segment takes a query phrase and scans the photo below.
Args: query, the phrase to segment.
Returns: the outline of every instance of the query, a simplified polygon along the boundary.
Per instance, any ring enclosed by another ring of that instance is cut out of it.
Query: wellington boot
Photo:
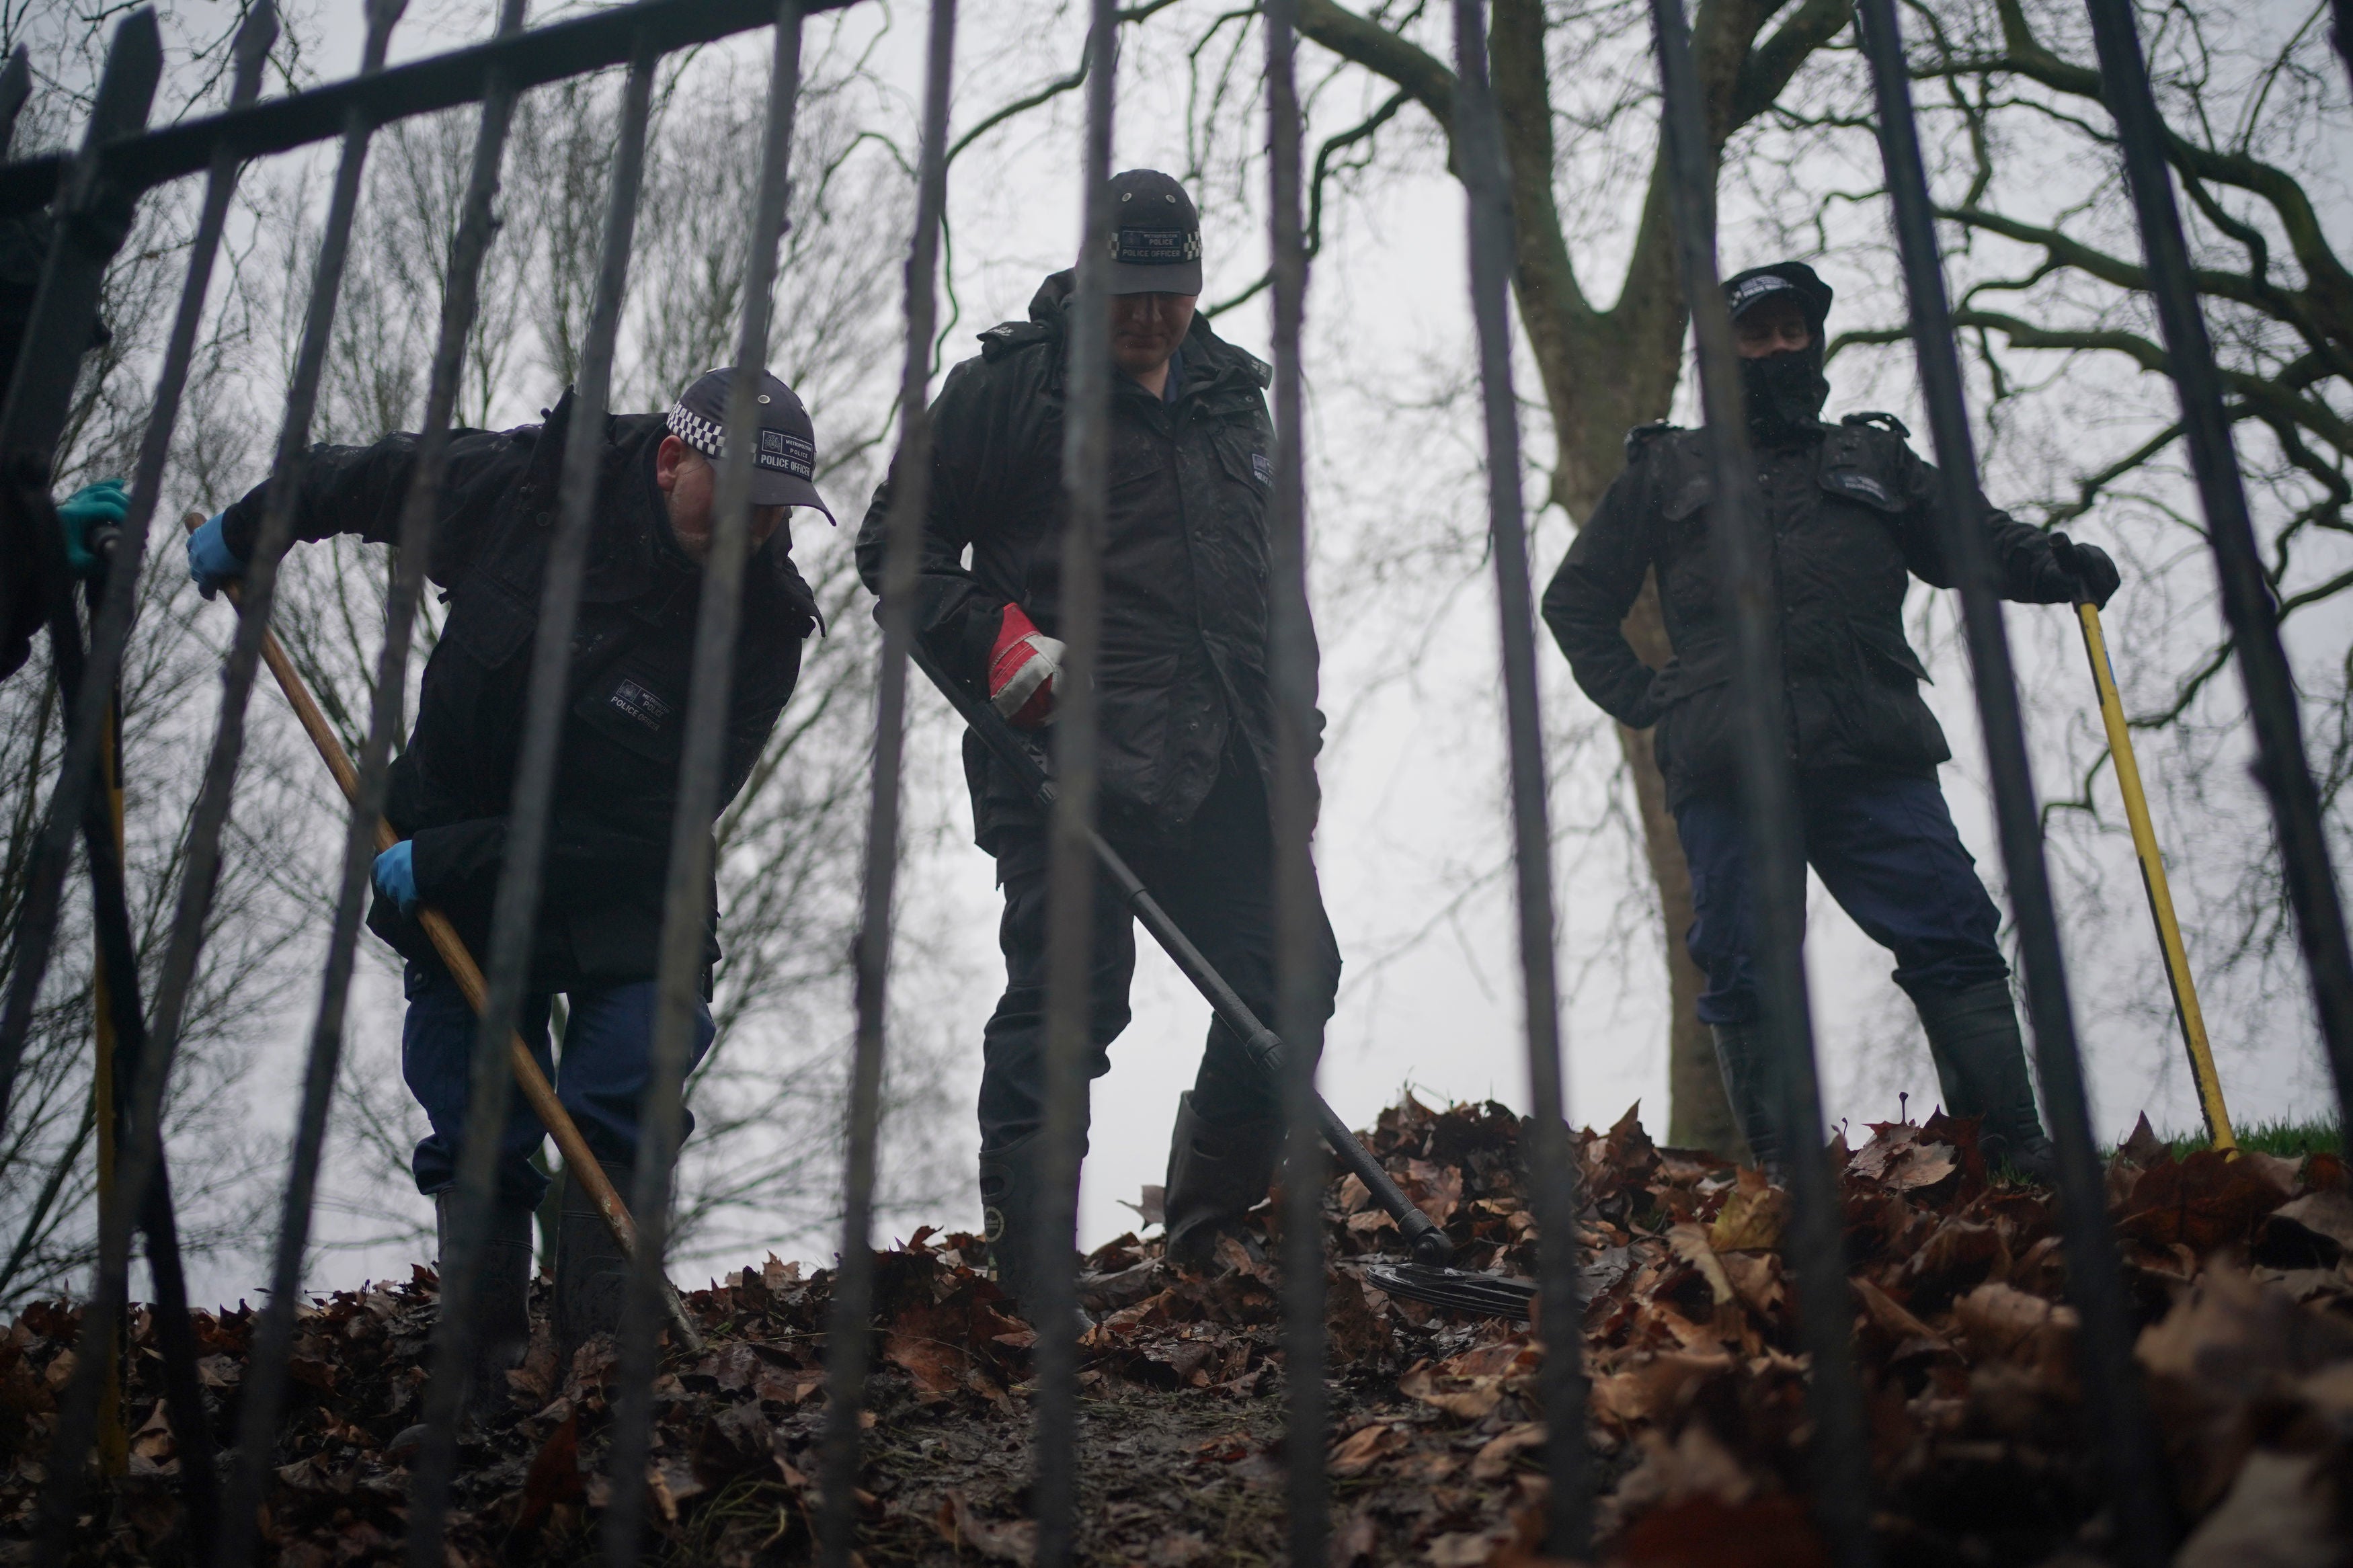
[[[1980,1118],[1980,1145],[1989,1167],[2006,1166],[2018,1174],[2047,1184],[2056,1177],[2055,1152],[2040,1122],[2016,1011],[2007,981],[1990,981],[1954,993],[1924,992],[1913,998],[1929,1042],[1949,1113]]]
[[[513,1408],[506,1373],[521,1363],[530,1341],[528,1294],[533,1268],[533,1209],[521,1202],[495,1200],[473,1274],[470,1307],[473,1340],[467,1374],[464,1417],[477,1426],[488,1426]],[[457,1194],[446,1192],[435,1195],[437,1254],[447,1279],[456,1222]]]
[[[1172,1138],[1164,1201],[1166,1232],[1166,1256],[1170,1265],[1196,1272],[1214,1267],[1221,1236],[1244,1241],[1244,1220],[1250,1209],[1267,1195],[1285,1128],[1281,1119],[1261,1119],[1241,1123],[1212,1123],[1198,1116],[1191,1092],[1183,1093]]]
[[[983,1150],[978,1160],[979,1186],[983,1204],[984,1237],[988,1247],[996,1282],[1024,1319],[1038,1327],[1037,1310],[1045,1292],[1049,1268],[1059,1267],[1069,1274],[1075,1290],[1077,1261],[1070,1237],[1058,1244],[1043,1241],[1039,1233],[1038,1210],[1046,1178],[1044,1170],[1045,1133],[1040,1130],[995,1151]],[[1083,1311],[1073,1308],[1081,1333],[1092,1325]]]
[[[1768,1038],[1760,1023],[1711,1026],[1726,1096],[1758,1167],[1776,1184],[1785,1182],[1784,1141],[1780,1129],[1780,1095],[1776,1064],[1771,1059]]]
[[[595,1335],[618,1333],[628,1296],[630,1262],[584,1184],[568,1179],[564,1183],[552,1315],[560,1375],[568,1376],[576,1352]],[[617,1191],[625,1196],[633,1191],[633,1173],[628,1166],[607,1163],[601,1168]]]

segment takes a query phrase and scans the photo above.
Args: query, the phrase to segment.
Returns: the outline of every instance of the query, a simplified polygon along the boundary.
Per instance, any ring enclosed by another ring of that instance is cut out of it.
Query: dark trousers
[[[1869,936],[1895,955],[1894,981],[1911,994],[1956,992],[2010,973],[1998,943],[1999,915],[1957,833],[1935,776],[1856,771],[1803,774],[1799,789],[1805,856],[1838,903]],[[1704,1023],[1731,1025],[1754,1021],[1758,1010],[1752,957],[1754,921],[1739,801],[1712,795],[1684,803],[1675,810],[1679,836],[1691,873],[1695,913],[1686,943],[1707,982],[1696,1009]],[[1803,874],[1772,901],[1776,918],[1803,924]]]
[[[1275,934],[1271,830],[1267,805],[1256,776],[1229,763],[1217,785],[1184,831],[1165,838],[1106,834],[1145,886],[1261,1021],[1273,1027]],[[1008,971],[1008,986],[984,1032],[984,1065],[977,1110],[984,1150],[998,1150],[1037,1131],[1045,1121],[1045,1018],[1048,846],[1042,826],[997,835],[995,850],[1005,902],[999,934]],[[1128,1024],[1135,937],[1133,919],[1110,886],[1098,878],[1091,947],[1090,1079],[1109,1071],[1108,1046]],[[1196,1114],[1216,1125],[1281,1116],[1280,1087],[1263,1081],[1224,1022],[1213,1019],[1193,1092]],[[1318,1038],[1334,1005],[1342,962],[1319,896],[1316,910]]]
[[[540,1067],[554,1082],[557,1097],[601,1163],[624,1166],[635,1163],[641,1102],[650,1081],[656,983],[650,980],[571,990],[560,1069],[552,1059],[549,1029],[551,997],[546,992],[524,996],[519,1030]],[[403,1078],[428,1117],[432,1131],[414,1149],[413,1170],[419,1192],[429,1196],[455,1186],[470,1086],[470,1058],[477,1033],[477,1015],[444,973],[411,963],[406,968],[406,1015],[403,1033]],[[529,1163],[546,1130],[516,1088],[511,1099],[499,1155],[497,1189],[501,1198],[536,1206],[547,1189],[547,1178]],[[696,1002],[693,1061],[699,1063],[713,1038],[714,1027],[706,1004]]]

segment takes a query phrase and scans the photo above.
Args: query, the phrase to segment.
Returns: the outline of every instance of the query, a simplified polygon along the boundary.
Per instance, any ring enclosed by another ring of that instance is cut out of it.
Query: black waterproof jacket
[[[1226,751],[1271,779],[1275,735],[1268,679],[1267,503],[1271,483],[1271,423],[1262,396],[1269,368],[1216,336],[1198,317],[1184,342],[1174,401],[1155,397],[1124,376],[1113,375],[1100,667],[1102,806],[1107,831],[1166,836],[1188,822],[1216,783]],[[949,674],[985,696],[987,661],[1006,605],[1017,603],[1047,635],[1060,635],[1060,563],[1067,510],[1062,468],[1066,310],[1074,275],[1051,275],[1032,300],[1029,321],[1003,323],[982,334],[983,353],[955,367],[934,407],[934,459],[915,616],[923,645]],[[992,851],[1004,828],[1036,825],[1039,814],[1010,774],[970,735],[964,750],[977,843]],[[856,541],[858,566],[869,588],[880,592],[891,486],[880,487]]]
[[[676,546],[652,471],[663,416],[609,416],[555,783],[543,905],[534,943],[533,987],[553,991],[654,976],[701,584],[700,571]],[[545,562],[554,522],[568,396],[543,426],[454,432],[428,571],[449,609],[424,672],[414,732],[391,769],[386,816],[411,840],[419,898],[448,914],[478,959],[486,961],[491,906],[504,847]],[[754,556],[747,573],[720,799],[723,806],[744,782],[797,681],[803,644],[818,617],[782,530]],[[310,541],[346,532],[377,543],[394,540],[416,455],[416,437],[403,432],[364,447],[316,446],[304,468],[294,535]],[[370,927],[412,961],[438,968],[419,926],[380,898],[370,913]],[[223,526],[228,546],[249,558],[266,486],[229,508]],[[717,962],[715,889],[706,961]]]
[[[1926,773],[1951,756],[1943,732],[1917,690],[1928,673],[1905,637],[1902,610],[1911,574],[1941,588],[1956,582],[1944,556],[1936,473],[1895,433],[1856,418],[1841,426],[1813,425],[1799,439],[1754,453],[1772,536],[1789,752],[1802,773],[1854,767]],[[1629,464],[1588,520],[1545,593],[1541,608],[1581,688],[1610,716],[1632,729],[1657,725],[1653,746],[1673,804],[1733,788],[1732,635],[1723,621],[1709,525],[1715,510],[1704,433],[1653,425],[1629,436]],[[1989,508],[1983,518],[2003,597],[2028,602],[2065,602],[2073,590],[2042,533]],[[1620,625],[1654,568],[1673,658],[1662,671],[1641,662]]]

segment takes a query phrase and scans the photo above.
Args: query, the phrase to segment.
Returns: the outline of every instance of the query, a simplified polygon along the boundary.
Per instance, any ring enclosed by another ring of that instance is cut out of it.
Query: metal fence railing
[[[118,24],[81,146],[0,166],[0,216],[47,205],[58,220],[26,347],[0,407],[0,503],[40,542],[52,656],[68,742],[30,857],[28,886],[0,1011],[0,1121],[5,1121],[58,925],[76,837],[85,848],[126,1108],[96,1279],[55,1434],[38,1560],[62,1562],[124,1311],[133,1230],[144,1233],[186,1508],[223,1565],[250,1561],[270,1473],[344,1012],[491,206],[520,92],[581,73],[626,66],[601,255],[572,418],[607,413],[657,65],[670,51],[765,28],[773,45],[763,157],[742,278],[736,363],[757,367],[784,228],[804,17],[845,0],[647,0],[526,30],[523,0],[501,0],[495,36],[477,47],[387,68],[400,0],[370,0],[361,69],[351,79],[266,101],[259,95],[274,26],[269,0],[250,9],[235,46],[231,107],[154,132],[143,129],[164,64],[153,14]],[[404,117],[480,104],[309,1051],[269,1301],[253,1338],[237,1464],[224,1503],[215,1492],[160,1126],[188,992],[207,931],[209,906],[372,136]],[[248,160],[333,140],[339,145],[299,347],[167,943],[152,999],[142,1000],[118,854],[99,787],[138,582],[233,190]],[[1577,1177],[1562,1090],[1555,903],[1508,297],[1514,244],[1483,0],[1455,0],[1454,153],[1468,198],[1470,279],[1483,398],[1532,1121],[1524,1145],[1540,1239],[1542,1379],[1552,1557],[1589,1554],[1595,1500],[1586,1437]],[[1280,740],[1271,798],[1277,936],[1275,1034],[1293,1178],[1284,1185],[1286,1452],[1293,1563],[1320,1568],[1329,1552],[1320,1139],[1330,1121],[1315,1098],[1314,656],[1308,610],[1301,331],[1307,296],[1294,0],[1264,5],[1276,447],[1271,491],[1271,665]],[[874,1277],[871,1246],[918,539],[931,472],[927,411],[944,205],[955,0],[931,0],[856,984],[840,1266],[826,1363],[832,1394],[823,1468],[822,1558],[851,1562]],[[2353,1094],[2353,964],[2293,691],[2222,411],[2129,0],[2087,0],[2341,1106]],[[2110,1513],[2124,1560],[2155,1568],[2176,1533],[2132,1356],[2121,1265],[2106,1215],[2008,644],[1981,541],[1966,526],[1945,542],[1957,563],[2044,1100],[2058,1152],[2069,1290],[2083,1316],[2089,1428],[2103,1450]],[[1114,38],[1123,13],[1092,0],[1080,174],[1085,196],[1064,450],[1060,637],[1068,647],[1056,731],[1049,875],[1048,1141],[1061,1175],[1043,1182],[1043,1232],[1073,1242],[1087,1048],[1090,911],[1094,900],[1097,649],[1109,421],[1105,332]],[[730,401],[716,527],[705,572],[667,880],[648,1140],[617,1224],[636,1216],[604,1532],[607,1560],[637,1562],[664,1308],[660,1266],[693,1017],[733,647],[749,545],[754,376],[739,375]],[[473,1257],[485,1232],[510,1057],[541,898],[571,640],[596,500],[593,443],[565,452],[472,1064],[470,1133],[426,1401],[429,1435],[410,1499],[409,1561],[440,1563],[456,1458]],[[1734,628],[1746,829],[1762,889],[1803,874],[1794,787],[1782,737],[1770,573],[1718,283],[1707,121],[1681,0],[1651,0],[1682,284],[1694,320],[1721,526],[1715,531]],[[87,617],[74,601],[48,500],[48,473],[106,272],[142,195],[182,177],[206,181],[176,314],[132,479],[132,509]],[[1793,1158],[1788,1249],[1809,1353],[1814,1515],[1841,1565],[1874,1562],[1871,1455],[1832,1171],[1820,1159]],[[1962,385],[1893,0],[1862,0],[1860,14],[1921,372],[1950,519],[1980,504]],[[1037,1308],[1032,1494],[1039,1568],[1077,1555],[1080,1468],[1076,1277],[1050,1270]],[[1785,921],[1757,921],[1766,1023],[1787,1085],[1784,1125],[1816,1130],[1821,1121],[1799,937]]]

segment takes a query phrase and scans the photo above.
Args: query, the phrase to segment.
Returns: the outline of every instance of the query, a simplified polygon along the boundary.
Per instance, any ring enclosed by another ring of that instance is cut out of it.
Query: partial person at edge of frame
[[[26,536],[30,521],[16,505],[0,508],[0,681],[12,675],[29,659],[32,638],[47,623],[47,598],[42,588],[37,535]],[[0,396],[5,395],[28,330],[55,226],[47,212],[0,218]],[[123,479],[109,479],[79,488],[55,507],[69,566],[76,578],[90,582],[102,576],[111,553],[111,532],[128,515],[128,495]],[[102,348],[112,341],[110,328],[101,321],[94,322],[86,351]]]
[[[1200,220],[1179,182],[1156,171],[1129,170],[1112,179],[1111,425],[1099,664],[1101,828],[1182,929],[1261,1018],[1275,1016],[1271,798],[1276,730],[1269,675],[1267,508],[1272,481],[1268,366],[1217,336],[1194,311],[1202,279]],[[1047,277],[1020,321],[980,333],[982,353],[954,367],[934,409],[934,445],[915,613],[916,634],[932,658],[1020,730],[1050,723],[1061,662],[1060,567],[1069,506],[1063,484],[1063,387],[1075,271]],[[969,734],[964,747],[977,844],[996,859],[1008,986],[982,1033],[979,1180],[986,1231],[998,1283],[1018,1301],[1033,1301],[1042,1269],[1073,1266],[1034,1235],[1043,1159],[1048,821],[1010,772]],[[1166,1259],[1179,1268],[1208,1268],[1270,1186],[1284,1133],[1280,1098],[1224,1023],[1213,1020],[1195,1083],[1178,1104],[1166,1184]],[[1109,1071],[1108,1047],[1130,1021],[1134,921],[1108,887],[1098,880],[1092,947],[1089,1076]],[[857,541],[860,575],[879,593],[891,492],[887,481],[875,496]],[[1334,1006],[1341,959],[1318,900],[1317,1034]]]
[[[649,1087],[660,928],[704,563],[711,546],[732,369],[699,376],[665,413],[607,416],[567,695],[521,1033],[617,1191],[631,1191],[642,1100]],[[385,816],[404,839],[376,859],[369,926],[405,958],[404,1078],[432,1125],[412,1156],[417,1191],[434,1198],[438,1237],[449,1236],[477,1017],[414,917],[423,904],[440,909],[477,956],[486,959],[573,401],[570,389],[542,423],[502,431],[453,430],[427,574],[448,604],[448,618],[423,674],[414,731],[390,771]],[[811,419],[789,386],[761,372],[751,530],[718,810],[743,787],[796,684],[805,639],[821,625],[815,596],[792,561],[788,515],[797,506],[832,516],[812,482],[817,455]],[[477,1276],[481,1327],[469,1379],[468,1415],[480,1423],[507,1409],[505,1377],[528,1345],[533,1218],[548,1182],[530,1163],[545,1129],[518,1096],[503,1128],[493,1219]],[[367,447],[315,446],[303,470],[292,531],[301,541],[351,532],[372,543],[396,540],[418,438],[396,432]],[[617,1331],[628,1280],[627,1258],[580,1183],[565,1183],[551,1322],[564,1365],[591,1336]],[[206,595],[245,573],[269,497],[265,483],[205,523],[187,542],[191,575]],[[693,1059],[710,1048],[712,970],[719,959],[715,879],[709,892]],[[568,999],[561,1068],[550,1064],[551,997]]]
[[[1988,1161],[2048,1181],[2055,1161],[2039,1118],[1992,902],[1956,831],[1936,773],[1951,751],[1917,688],[1929,675],[1904,636],[1903,605],[1910,577],[1952,587],[1936,473],[1907,447],[1905,428],[1890,414],[1856,414],[1825,424],[1824,327],[1833,290],[1802,262],[1782,262],[1741,272],[1724,283],[1739,353],[1746,418],[1771,543],[1789,752],[1797,771],[1804,855],[1843,909],[1897,961],[1893,977],[1912,999],[1927,1037],[1948,1112],[1979,1118]],[[1778,1124],[1781,1081],[1758,1025],[1751,905],[1735,763],[1731,629],[1723,622],[1710,527],[1716,515],[1705,434],[1657,422],[1629,433],[1627,466],[1584,525],[1543,597],[1543,613],[1584,692],[1624,726],[1650,729],[1690,872],[1695,912],[1686,942],[1705,977],[1697,1012],[1711,1028],[1728,1098],[1757,1163],[1776,1176],[1802,1138]],[[1982,519],[2003,598],[2038,604],[2109,601],[2121,578],[2105,552],[2021,523],[1989,506]],[[1653,569],[1673,658],[1662,670],[1643,664],[1620,629]],[[1804,920],[1803,876],[1763,900],[1779,920]]]

